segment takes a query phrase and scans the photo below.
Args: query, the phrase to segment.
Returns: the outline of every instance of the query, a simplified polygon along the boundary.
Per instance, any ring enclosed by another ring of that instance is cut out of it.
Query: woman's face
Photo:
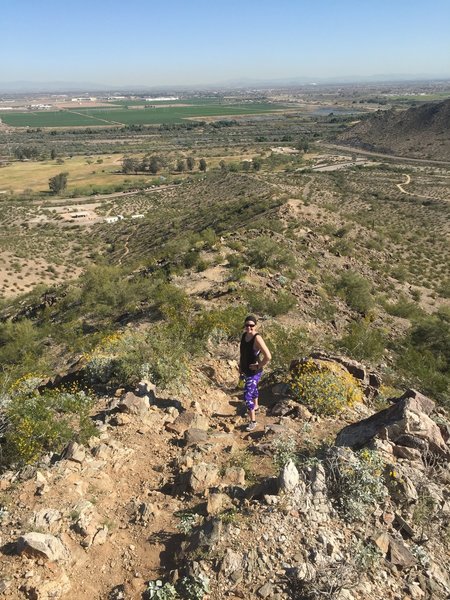
[[[256,328],[256,323],[255,323],[251,321],[246,321],[244,325],[244,328],[245,332],[249,334],[254,333],[254,332]]]

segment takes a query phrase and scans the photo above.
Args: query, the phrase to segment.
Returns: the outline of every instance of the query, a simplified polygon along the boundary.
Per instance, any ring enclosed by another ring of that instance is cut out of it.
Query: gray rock
[[[60,524],[61,518],[61,514],[58,510],[50,509],[43,509],[36,513],[35,512],[31,522],[32,526],[37,529],[42,529],[47,530],[50,532],[54,532],[58,530]]]
[[[258,589],[257,593],[259,597],[264,598],[269,598],[273,597],[274,589],[272,584],[270,583],[265,583],[262,587]]]
[[[208,439],[208,434],[206,430],[195,428],[191,428],[186,430],[184,434],[185,445],[188,446],[205,443]]]
[[[148,397],[140,397],[129,391],[119,402],[117,407],[119,410],[121,412],[138,416],[143,417],[148,414],[150,405]]]
[[[68,561],[70,557],[69,552],[60,539],[50,534],[45,534],[34,532],[32,532],[20,537],[17,543],[17,550],[19,554],[25,554],[42,558],[57,562],[59,561],[63,562]]]
[[[219,469],[214,465],[203,463],[195,464],[191,471],[189,479],[189,486],[192,492],[197,493],[204,492],[207,488],[216,486],[219,478]]]
[[[282,470],[279,477],[279,484],[280,492],[287,493],[293,492],[298,485],[300,478],[299,473],[293,461],[289,460],[285,465]]]

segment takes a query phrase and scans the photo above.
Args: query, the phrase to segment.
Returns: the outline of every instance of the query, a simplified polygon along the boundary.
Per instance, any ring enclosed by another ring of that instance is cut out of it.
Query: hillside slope
[[[402,156],[446,161],[450,160],[450,99],[441,102],[428,103],[402,111],[391,110],[384,112],[379,112],[356,124],[338,137],[338,142],[369,150]]]

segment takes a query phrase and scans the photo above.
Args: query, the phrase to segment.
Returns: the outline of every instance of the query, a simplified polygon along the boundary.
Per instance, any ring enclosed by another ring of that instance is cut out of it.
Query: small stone
[[[381,533],[381,534],[373,540],[375,544],[384,556],[386,556],[387,552],[388,552],[390,540],[390,536],[386,533]]]
[[[268,583],[266,583],[260,588],[259,588],[257,592],[259,597],[264,598],[274,597],[273,596],[274,589],[272,584]]]

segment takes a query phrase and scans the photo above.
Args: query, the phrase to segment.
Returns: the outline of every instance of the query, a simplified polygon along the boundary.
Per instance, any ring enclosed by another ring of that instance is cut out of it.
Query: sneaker
[[[249,423],[246,428],[246,431],[251,431],[255,430],[256,426],[256,422],[253,421]]]

